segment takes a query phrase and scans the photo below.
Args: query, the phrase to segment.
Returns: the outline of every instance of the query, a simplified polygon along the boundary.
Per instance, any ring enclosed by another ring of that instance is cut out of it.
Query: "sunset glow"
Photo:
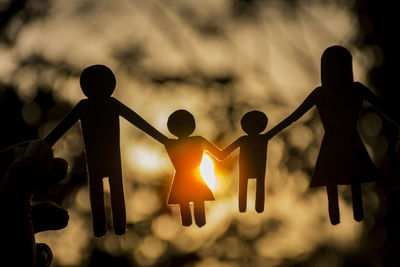
[[[80,73],[86,66],[103,63],[113,71],[117,82],[113,97],[138,114],[144,121],[135,124],[119,116],[119,145],[121,162],[101,153],[97,155],[121,164],[126,217],[126,234],[120,236],[113,233],[110,178],[103,178],[104,202],[109,233],[100,239],[94,236],[82,130],[78,122],[55,144],[54,156],[66,159],[72,172],[51,192],[69,212],[68,226],[58,231],[45,231],[35,234],[35,242],[49,245],[54,256],[52,265],[76,267],[96,265],[99,256],[114,266],[119,262],[140,267],[167,266],[173,262],[188,266],[236,267],[240,265],[277,267],[287,265],[329,266],[345,264],[350,260],[363,264],[362,252],[375,249],[377,255],[396,240],[384,226],[375,222],[375,214],[381,214],[383,203],[373,182],[362,187],[366,219],[362,224],[354,220],[352,203],[347,199],[351,191],[350,186],[338,186],[341,222],[333,227],[329,221],[328,200],[325,186],[309,189],[312,170],[316,163],[324,132],[318,113],[314,110],[268,142],[268,160],[265,181],[266,199],[264,213],[255,211],[256,179],[249,179],[247,194],[247,212],[239,212],[239,149],[220,163],[208,149],[199,152],[200,143],[193,142],[193,148],[182,144],[177,149],[175,166],[171,156],[175,153],[156,140],[160,136],[154,131],[143,131],[147,123],[166,137],[177,140],[168,127],[168,117],[175,111],[185,109],[195,117],[195,127],[192,137],[201,136],[223,148],[244,134],[241,125],[242,116],[252,110],[264,111],[270,120],[271,128],[287,117],[320,83],[321,55],[326,48],[334,44],[345,45],[354,55],[354,79],[368,85],[369,71],[376,61],[384,61],[384,50],[376,46],[362,47],[361,21],[355,13],[357,1],[139,1],[135,0],[51,1],[29,1],[2,25],[0,44],[0,99],[7,110],[3,115],[8,128],[5,132],[4,145],[31,133],[45,138],[73,107],[86,97],[80,87]],[[360,128],[367,139],[369,152],[379,160],[387,131],[378,127],[380,115],[360,114]],[[183,183],[178,193],[189,205],[192,221],[189,227],[182,225],[181,205],[167,203],[177,172]],[[194,213],[195,208],[202,208],[200,200],[205,198],[205,183],[212,192],[214,201],[207,195],[204,205],[206,225],[198,227]],[[0,1],[0,13],[8,9],[16,0]],[[108,144],[98,144],[103,151]]]
[[[212,191],[215,187],[216,183],[216,177],[213,160],[212,161],[211,157],[205,154],[203,154],[202,163],[201,161],[200,170],[200,174],[201,176],[210,188]]]

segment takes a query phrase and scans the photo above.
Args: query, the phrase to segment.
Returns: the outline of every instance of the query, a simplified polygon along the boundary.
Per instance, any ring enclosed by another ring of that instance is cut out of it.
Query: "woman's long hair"
[[[326,49],[323,53],[321,60],[321,81],[323,86],[332,87],[347,85],[353,82],[352,57],[351,53],[345,48],[341,46],[331,46]]]

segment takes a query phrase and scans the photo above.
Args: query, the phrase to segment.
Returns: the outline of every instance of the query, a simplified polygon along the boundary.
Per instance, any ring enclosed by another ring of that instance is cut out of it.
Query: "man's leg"
[[[109,177],[111,203],[113,220],[113,226],[115,234],[120,235],[124,234],[126,231],[126,211],[125,206],[123,186],[122,179],[122,174],[120,170],[118,172]]]
[[[94,235],[97,237],[100,237],[105,235],[107,231],[105,214],[104,199],[103,185],[102,178],[98,177],[89,177],[90,201],[92,213]]]

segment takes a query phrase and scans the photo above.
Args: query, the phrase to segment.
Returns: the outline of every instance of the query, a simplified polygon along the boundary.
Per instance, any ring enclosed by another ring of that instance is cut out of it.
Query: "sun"
[[[203,154],[202,163],[201,161],[200,170],[200,174],[203,179],[207,184],[210,188],[212,191],[215,187],[216,183],[216,177],[213,160],[212,161],[211,157],[206,154]]]

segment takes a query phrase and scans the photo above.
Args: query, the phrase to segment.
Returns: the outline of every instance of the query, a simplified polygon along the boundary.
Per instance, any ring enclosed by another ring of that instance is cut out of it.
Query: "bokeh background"
[[[84,68],[93,64],[105,64],[113,70],[118,81],[114,96],[134,110],[163,133],[171,137],[166,126],[167,118],[174,110],[184,108],[193,113],[197,123],[195,134],[201,135],[223,148],[242,134],[240,119],[245,112],[256,109],[265,112],[269,118],[268,130],[290,114],[312,90],[320,84],[320,57],[324,49],[337,43],[346,47],[353,53],[355,79],[360,81],[398,110],[399,91],[396,79],[398,67],[397,29],[395,2],[359,0],[343,1],[269,0],[170,0],[68,0],[0,0],[0,87],[1,149],[20,141],[45,136],[83,96],[79,86],[79,75]],[[50,231],[36,235],[37,242],[48,243],[54,252],[53,266],[270,266],[395,266],[400,262],[398,209],[400,174],[399,160],[394,150],[399,130],[366,102],[359,121],[359,130],[370,154],[382,175],[380,183],[363,185],[365,220],[360,224],[353,220],[350,189],[345,186],[340,187],[341,224],[330,226],[325,188],[309,189],[308,185],[324,131],[315,109],[269,142],[266,181],[267,190],[265,213],[259,214],[254,211],[255,182],[250,180],[247,213],[239,213],[237,203],[238,173],[236,152],[222,163],[215,162],[216,183],[213,189],[216,201],[206,203],[207,225],[201,228],[180,226],[179,207],[165,205],[174,170],[162,145],[121,119],[121,149],[128,222],[128,232],[122,237],[110,233],[104,238],[93,238],[83,144],[78,123],[55,146],[55,154],[68,160],[70,167],[69,176],[61,183],[35,196],[35,201],[53,200],[67,208],[71,214],[68,227],[60,231]],[[106,195],[107,210],[110,214],[109,199]]]

